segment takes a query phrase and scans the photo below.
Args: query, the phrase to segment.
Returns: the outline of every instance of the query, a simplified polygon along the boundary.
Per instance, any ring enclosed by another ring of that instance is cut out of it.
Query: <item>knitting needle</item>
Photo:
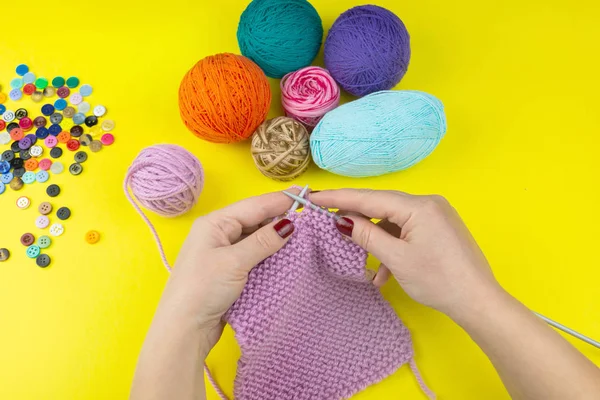
[[[302,190],[299,195],[300,198],[304,198],[304,196],[306,193],[309,187],[308,183]],[[298,208],[299,204],[298,200],[295,200],[293,204],[290,209],[291,211],[295,211]]]
[[[595,347],[600,348],[600,343],[563,325],[544,316],[538,313],[534,312],[535,316],[536,315],[550,325],[558,329]],[[299,203],[304,205],[308,205],[312,209],[333,217],[337,219],[339,216],[332,212],[317,206],[300,197],[285,191],[282,192]]]

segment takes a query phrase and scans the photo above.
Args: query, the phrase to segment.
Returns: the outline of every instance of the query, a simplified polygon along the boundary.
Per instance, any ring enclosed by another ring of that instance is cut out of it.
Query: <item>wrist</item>
[[[446,313],[453,321],[464,328],[481,322],[488,316],[495,313],[498,309],[509,303],[512,298],[496,281],[485,284],[473,285],[468,295],[466,296]]]

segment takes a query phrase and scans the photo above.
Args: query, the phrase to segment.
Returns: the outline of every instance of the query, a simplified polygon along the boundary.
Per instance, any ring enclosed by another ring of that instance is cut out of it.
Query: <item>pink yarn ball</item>
[[[288,74],[282,78],[280,85],[282,93],[282,104],[287,116],[295,119],[301,122],[310,128],[316,126],[319,121],[325,114],[338,106],[340,101],[340,90],[337,84],[327,70],[320,67],[313,66],[309,66]]]

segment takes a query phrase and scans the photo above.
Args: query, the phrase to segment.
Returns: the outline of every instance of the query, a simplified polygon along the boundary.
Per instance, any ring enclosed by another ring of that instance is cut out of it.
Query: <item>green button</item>
[[[31,245],[27,248],[26,253],[26,255],[30,258],[37,258],[40,254],[40,247],[36,245]]]
[[[52,242],[50,237],[44,235],[38,238],[37,245],[42,249],[48,248],[51,244]]]
[[[79,79],[76,77],[69,77],[66,82],[66,85],[70,88],[76,88],[79,84]]]
[[[35,86],[39,89],[45,89],[48,85],[48,81],[46,78],[40,77],[41,78],[37,78],[35,82]]]
[[[59,75],[52,80],[52,86],[56,87],[54,88],[59,88],[65,85],[65,79]]]

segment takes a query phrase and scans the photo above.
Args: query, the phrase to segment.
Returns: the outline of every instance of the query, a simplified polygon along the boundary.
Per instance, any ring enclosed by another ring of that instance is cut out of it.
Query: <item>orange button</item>
[[[91,230],[86,233],[85,238],[86,242],[90,244],[94,244],[98,242],[100,238],[100,234],[96,231],[95,230]]]
[[[35,171],[38,167],[38,163],[37,159],[33,158],[29,158],[31,159],[26,160],[24,164],[26,170],[31,171]]]
[[[0,104],[2,104],[6,102],[7,98],[6,94],[0,92]]]
[[[14,128],[10,131],[10,135],[11,139],[17,141],[17,140],[21,140],[24,136],[23,130],[20,128]]]
[[[57,136],[57,138],[58,142],[63,143],[67,143],[71,138],[70,132],[66,131],[61,131]]]

